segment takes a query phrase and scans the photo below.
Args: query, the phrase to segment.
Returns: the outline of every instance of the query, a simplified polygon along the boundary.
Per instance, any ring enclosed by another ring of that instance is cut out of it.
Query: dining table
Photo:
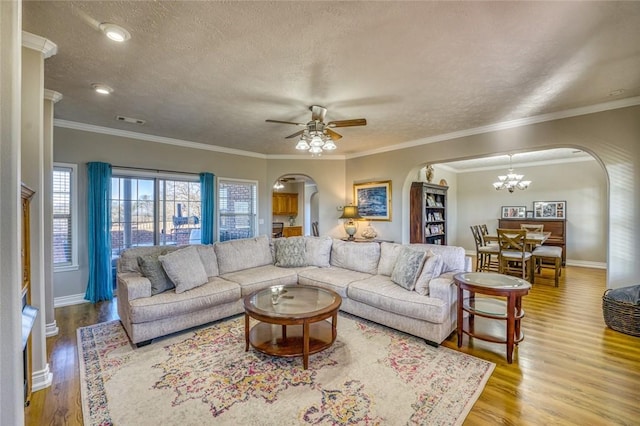
[[[531,248],[539,245],[543,245],[546,240],[551,236],[551,232],[527,232],[525,238],[525,244]],[[493,234],[489,234],[481,236],[486,243],[498,242],[498,236]]]

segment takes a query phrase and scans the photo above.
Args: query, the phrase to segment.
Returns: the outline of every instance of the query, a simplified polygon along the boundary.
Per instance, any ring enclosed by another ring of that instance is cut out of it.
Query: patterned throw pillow
[[[182,293],[186,291],[202,285],[208,282],[208,277],[205,269],[197,249],[192,245],[187,247],[159,257],[163,267],[168,276],[175,285],[176,289],[176,293]]]
[[[422,271],[418,277],[415,287],[415,291],[419,294],[425,296],[429,295],[429,284],[432,279],[441,275],[445,266],[443,258],[440,254],[434,254],[430,249],[427,253],[427,258],[424,264]]]
[[[414,250],[407,247],[403,247],[399,254],[390,279],[395,283],[408,290],[414,290],[417,278],[424,264],[426,253],[423,251]]]
[[[138,256],[137,260],[141,272],[144,277],[148,278],[151,283],[151,294],[155,295],[174,288],[175,287],[173,283],[169,278],[163,268],[161,263],[158,258],[158,255],[147,255],[145,256]]]
[[[305,245],[305,241],[303,237],[290,237],[288,238],[280,238],[274,239],[274,243],[276,254],[276,261],[275,266],[286,267],[301,267],[306,265]]]

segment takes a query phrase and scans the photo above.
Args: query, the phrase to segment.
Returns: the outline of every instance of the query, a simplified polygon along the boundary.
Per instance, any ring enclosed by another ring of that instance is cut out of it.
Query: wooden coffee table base
[[[259,351],[268,355],[284,357],[295,357],[302,356],[304,369],[308,369],[308,359],[309,355],[319,352],[331,346],[335,339],[337,333],[334,325],[327,320],[308,324],[308,335],[306,337],[304,332],[305,325],[279,325],[260,322],[255,325],[251,328],[246,342],[246,346],[245,350],[248,351],[249,345]],[[245,314],[245,321],[248,321],[249,316]],[[336,319],[331,320],[335,324]]]

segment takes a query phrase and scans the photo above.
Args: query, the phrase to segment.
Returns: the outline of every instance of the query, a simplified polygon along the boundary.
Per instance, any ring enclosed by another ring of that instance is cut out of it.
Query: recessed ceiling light
[[[125,29],[115,24],[111,23],[106,23],[106,22],[99,25],[100,30],[110,39],[117,42],[123,42],[130,39],[131,37],[130,33]]]
[[[104,84],[97,83],[93,83],[91,86],[97,93],[105,95],[111,94],[113,92],[113,88],[110,87]]]

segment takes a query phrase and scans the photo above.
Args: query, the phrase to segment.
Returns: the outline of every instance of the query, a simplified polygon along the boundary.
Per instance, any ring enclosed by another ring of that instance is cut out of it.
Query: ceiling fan
[[[334,121],[325,122],[326,108],[316,105],[312,105],[309,109],[312,113],[311,121],[304,123],[267,119],[266,122],[286,124],[290,124],[298,126],[304,126],[305,128],[286,137],[287,139],[299,136],[301,137],[295,149],[304,150],[308,150],[313,156],[319,156],[325,150],[331,151],[337,148],[334,141],[343,137],[331,128],[361,126],[368,124],[365,118]]]

